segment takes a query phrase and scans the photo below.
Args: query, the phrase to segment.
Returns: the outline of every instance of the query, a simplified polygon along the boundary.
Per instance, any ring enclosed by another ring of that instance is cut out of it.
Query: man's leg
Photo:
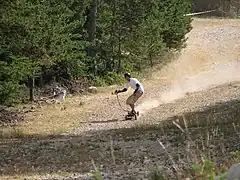
[[[130,106],[133,113],[134,107],[134,95],[133,94],[129,96],[126,101],[126,104]]]
[[[134,109],[135,105],[134,104],[130,104],[130,106],[132,110],[132,112],[131,110],[132,114],[135,114],[136,113]]]
[[[144,93],[140,92],[138,92],[134,95],[132,94],[127,100],[127,104],[130,105],[130,106],[132,110],[132,114],[135,114],[136,113],[135,109],[135,105],[134,105],[137,101],[142,95]]]
[[[143,94],[143,92],[139,91],[138,91],[135,96],[134,99],[134,105],[136,103]],[[136,112],[135,111],[135,113],[136,113]]]

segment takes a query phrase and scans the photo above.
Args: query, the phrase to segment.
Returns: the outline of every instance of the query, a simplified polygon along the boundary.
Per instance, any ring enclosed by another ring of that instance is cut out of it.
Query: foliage
[[[28,77],[34,75],[35,73],[38,69],[38,65],[34,62],[27,58],[18,58],[13,56],[10,58],[6,59],[6,61],[0,61],[0,83],[1,81],[0,88],[0,104],[12,105],[12,103],[16,102],[20,93],[21,89],[25,89],[24,80]]]
[[[93,179],[96,180],[103,180],[101,173],[98,169],[96,170],[92,173],[92,175]]]
[[[18,99],[21,87],[28,87],[28,78],[35,78],[36,86],[41,86],[54,80],[65,79],[70,80],[76,77],[87,77],[100,85],[107,85],[118,82],[122,82],[122,71],[139,72],[150,65],[154,65],[158,56],[163,54],[170,49],[181,49],[185,43],[185,34],[191,30],[191,19],[187,16],[183,15],[191,11],[191,2],[188,0],[150,0],[114,1],[105,0],[101,1],[91,0],[63,0],[59,1],[55,0],[46,1],[18,0],[1,2],[0,11],[2,17],[0,20],[0,64],[1,68],[0,72],[1,104],[10,104],[14,102],[18,102]]]
[[[165,180],[166,179],[163,174],[163,171],[157,168],[155,168],[151,171],[151,172],[150,176],[151,175],[150,179],[153,180]]]
[[[219,169],[219,165],[218,165],[207,159],[204,160],[200,163],[198,163],[192,164],[190,168],[179,169],[176,173],[182,174],[186,179],[190,179],[209,180],[213,180],[217,179],[219,180],[223,180],[227,179],[227,171],[230,166],[235,162],[239,162],[239,151],[231,152],[232,156],[230,159],[232,159],[232,161],[231,163],[227,162],[225,163],[228,164],[228,167],[224,166],[226,165],[222,165]],[[150,174],[151,180],[162,180],[169,179],[164,176],[169,174],[168,173],[158,168],[153,168]]]
[[[192,167],[192,176],[195,180],[195,178],[199,179],[203,179],[216,180],[214,179],[225,180],[227,177],[227,172],[226,172],[228,168],[225,168],[225,166],[222,166],[222,168],[218,168],[212,161],[206,159],[201,163],[197,164],[193,164]],[[232,153],[234,154],[233,156],[233,158],[236,153],[237,155],[237,152]],[[239,159],[235,159],[237,163],[239,160]]]

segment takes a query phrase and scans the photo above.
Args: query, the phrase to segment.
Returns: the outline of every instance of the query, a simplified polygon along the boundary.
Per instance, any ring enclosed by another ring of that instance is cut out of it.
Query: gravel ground
[[[108,114],[108,111],[101,111],[103,114],[103,116],[99,115],[96,117],[91,117],[92,119],[87,123],[83,126],[76,129],[72,132],[74,135],[78,135],[82,133],[90,132],[94,132],[101,133],[98,131],[105,130],[137,127],[140,125],[148,125],[159,124],[161,121],[171,117],[179,115],[190,112],[201,111],[208,107],[214,106],[215,104],[220,102],[222,103],[226,102],[230,100],[235,100],[240,99],[240,82],[236,82],[232,85],[226,84],[222,86],[209,89],[211,90],[199,92],[186,95],[186,97],[167,104],[161,104],[157,107],[153,108],[141,115],[137,121],[124,121],[124,116],[120,113],[115,113],[114,116],[108,118],[104,117],[104,113]],[[155,103],[157,100],[152,100],[147,104]],[[107,110],[108,105],[106,105]],[[98,118],[98,121],[95,119]]]
[[[189,147],[184,134],[179,130],[169,128],[163,129],[147,125],[156,125],[160,122],[172,117],[191,112],[200,116],[203,110],[208,117],[204,117],[202,121],[216,117],[228,118],[233,120],[240,116],[240,64],[240,20],[196,19],[193,23],[194,29],[188,34],[189,38],[187,48],[183,50],[179,58],[143,82],[147,93],[141,99],[137,107],[141,114],[137,121],[123,121],[124,114],[119,107],[115,97],[106,93],[94,96],[88,103],[91,105],[86,113],[89,117],[87,122],[83,122],[81,127],[76,127],[73,131],[65,133],[58,137],[32,138],[0,142],[1,152],[0,167],[0,173],[5,175],[38,174],[49,174],[42,176],[38,179],[89,179],[88,173],[93,170],[92,158],[96,165],[104,174],[105,179],[149,179],[149,173],[152,167],[163,167],[166,173],[171,172],[172,163],[158,141],[158,139],[164,144],[168,152],[172,154],[174,160],[179,168],[191,163],[199,155],[196,147],[212,144],[211,158],[216,153],[220,156],[224,157],[226,153],[232,150],[240,149],[240,140],[238,135],[239,127],[233,128],[232,122],[211,131],[204,129],[189,129],[193,139],[196,144]],[[120,98],[122,105],[129,94],[120,94]],[[222,135],[224,130],[230,134],[225,134],[220,143],[218,135]],[[213,113],[206,112],[210,106]],[[238,132],[233,134],[233,129]],[[191,149],[191,153],[186,150]]]
[[[177,60],[171,63],[160,71],[155,73],[149,80],[143,82],[146,92],[144,96],[140,101],[137,108],[140,112],[141,116],[138,121],[130,122],[123,122],[125,112],[121,111],[115,96],[104,96],[94,99],[94,106],[89,117],[89,123],[86,123],[84,126],[77,128],[71,133],[78,134],[83,132],[96,131],[107,129],[123,128],[136,126],[140,124],[157,123],[162,120],[180,113],[195,111],[203,107],[213,105],[217,102],[232,99],[240,98],[240,91],[238,85],[230,86],[230,82],[240,82],[240,20],[232,20],[196,19],[193,23],[193,29],[188,35],[188,45]],[[126,109],[125,102],[127,95],[121,93],[120,97],[121,103]],[[209,89],[220,85],[224,84],[224,86],[214,89]]]

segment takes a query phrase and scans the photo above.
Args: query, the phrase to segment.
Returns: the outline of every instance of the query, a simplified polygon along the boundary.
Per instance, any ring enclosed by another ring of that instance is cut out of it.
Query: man
[[[125,92],[128,90],[129,86],[134,89],[134,93],[128,97],[127,101],[126,99],[126,104],[130,106],[132,110],[130,113],[132,115],[136,114],[136,112],[134,108],[135,105],[134,105],[139,98],[143,95],[144,91],[144,89],[142,85],[136,78],[132,78],[130,73],[126,72],[124,75],[125,78],[128,82],[122,90],[116,90],[115,92],[116,94],[120,93]]]

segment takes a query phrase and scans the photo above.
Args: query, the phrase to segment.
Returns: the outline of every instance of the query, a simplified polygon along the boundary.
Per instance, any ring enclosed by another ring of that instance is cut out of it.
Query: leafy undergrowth
[[[169,153],[161,142],[159,142],[166,153],[168,157],[172,162],[171,170],[172,178],[178,179],[195,180],[195,179],[200,180],[223,180],[227,179],[227,172],[230,167],[234,164],[240,162],[240,149],[239,144],[232,144],[232,147],[228,145],[221,144],[221,140],[224,136],[224,134],[220,135],[219,133],[219,145],[220,151],[215,150],[216,144],[210,144],[209,142],[205,143],[203,139],[206,139],[202,135],[200,138],[202,141],[202,147],[198,147],[196,141],[192,141],[192,137],[187,133],[187,142],[186,153],[189,153],[189,157],[187,154],[187,159],[179,159],[178,162],[174,162],[175,153]],[[151,180],[166,180],[170,178],[169,174],[161,168],[155,167],[150,174]],[[179,166],[179,161],[182,161],[183,165]],[[238,140],[240,140],[239,132],[235,134],[239,136]],[[208,136],[206,141],[210,141],[210,137]],[[182,131],[184,130],[181,127],[177,125]],[[236,129],[235,125],[233,125],[233,129]],[[233,151],[229,150],[233,148]],[[235,150],[234,145],[236,148]]]
[[[240,161],[240,155],[239,151],[237,151],[231,153],[232,157],[230,157],[228,161],[224,163],[220,164],[215,163],[210,160],[206,159],[202,159],[202,161],[198,163],[194,164],[192,164],[190,168],[185,170],[183,170],[176,172],[175,176],[178,177],[180,176],[179,180],[180,178],[181,180],[181,174],[185,174],[185,179],[188,180],[192,179],[193,180],[197,179],[198,180],[217,180],[215,179],[222,180],[226,180],[227,178],[227,172],[229,168],[232,164],[237,163]],[[156,168],[154,169],[153,169],[150,175],[150,179],[153,180],[167,180],[169,175],[165,175],[164,171],[162,169]],[[98,179],[101,179],[102,177],[98,175]]]

